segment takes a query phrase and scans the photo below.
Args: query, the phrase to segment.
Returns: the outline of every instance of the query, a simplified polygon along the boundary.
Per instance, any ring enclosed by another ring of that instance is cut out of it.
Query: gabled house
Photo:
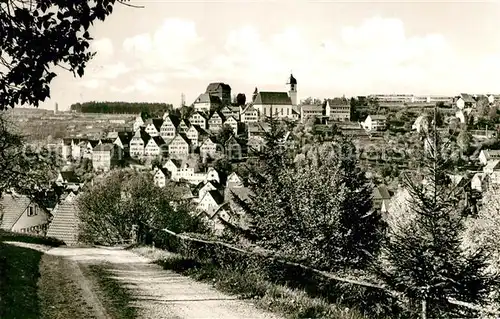
[[[235,171],[228,176],[226,183],[226,188],[230,188],[229,189],[233,188],[237,188],[244,187],[243,181],[238,175]]]
[[[171,178],[172,174],[167,168],[158,168],[154,176],[154,182],[156,186],[161,187],[165,187],[167,180]]]
[[[209,215],[209,216],[213,216],[221,207],[224,203],[224,199],[220,192],[216,190],[210,190],[203,194],[204,195],[197,205],[197,209],[202,211]]]
[[[130,156],[133,158],[140,158],[144,156],[145,147],[151,138],[148,133],[141,129],[141,130],[136,131],[130,142]]]
[[[190,116],[189,121],[192,125],[197,125],[203,129],[207,129],[208,127],[208,120],[205,114],[201,112],[197,111],[199,112],[195,112]]]
[[[215,181],[218,183],[220,183],[220,178],[219,174],[215,168],[211,167],[209,167],[206,173],[205,182],[211,181]]]
[[[215,83],[210,83],[207,87],[205,92],[210,95],[215,96],[220,100],[222,105],[227,105],[231,104],[231,87],[227,84],[220,82],[213,82]]]
[[[221,129],[222,127],[222,125],[225,120],[224,116],[219,112],[215,111],[213,111],[208,121],[208,126],[209,130],[213,131],[217,131]]]
[[[418,117],[417,118],[412,126],[412,130],[416,130],[418,133],[427,131],[429,127],[430,122],[429,124],[428,117],[425,115],[421,115]]]
[[[226,156],[231,160],[238,160],[242,159],[243,155],[242,145],[238,142],[234,135],[232,135],[224,144]]]
[[[224,105],[219,111],[226,119],[231,116],[233,116],[233,112],[232,108],[228,105]]]
[[[52,212],[53,218],[48,227],[47,236],[59,239],[69,246],[78,244],[79,240],[78,236],[79,234],[79,224],[80,226],[79,209],[76,200],[76,195],[71,191],[60,203],[58,203]]]
[[[490,160],[500,159],[500,150],[481,150],[481,151],[478,157],[479,160],[482,165],[486,165]]]
[[[239,122],[232,116],[229,117],[225,119],[224,125],[229,125],[232,129],[234,134],[238,134],[238,124]]]
[[[118,132],[116,139],[114,139],[113,143],[118,146],[119,151],[120,150],[121,155],[122,159],[124,157],[128,157],[130,154],[130,142],[134,135],[132,132]]]
[[[262,149],[265,143],[265,141],[263,137],[257,135],[255,136],[248,137],[247,148],[249,154],[254,154],[259,152],[263,150]]]
[[[464,93],[461,93],[457,98],[455,102],[457,108],[460,109],[471,108],[475,108],[476,106],[476,101],[472,95]]]
[[[495,172],[500,170],[500,159],[492,159],[487,162],[487,163],[483,168],[483,172],[487,174],[492,174]]]
[[[190,127],[191,127],[191,123],[186,119],[184,119],[180,121],[178,128],[178,132],[186,134]]]
[[[350,101],[344,97],[340,98],[327,99],[325,102],[325,112],[324,110],[325,115],[329,120],[341,122],[346,121],[350,121],[351,119],[352,107],[351,109]]]
[[[72,152],[71,150],[72,140],[71,138],[63,138],[61,144],[61,155],[64,160],[66,160],[71,156]]]
[[[475,190],[482,193],[482,192],[486,191],[487,187],[486,178],[485,179],[486,175],[487,174],[478,172],[472,177],[471,182],[471,189]]]
[[[374,188],[373,193],[372,199],[373,203],[373,207],[376,209],[380,209],[380,211],[384,213],[387,212],[387,209],[390,202],[391,196],[389,191],[386,185],[378,185],[380,186]]]
[[[222,185],[216,181],[207,181],[201,183],[198,192],[198,199],[200,200],[204,197],[207,192],[212,191],[217,191],[221,196],[223,193],[224,189]]]
[[[165,156],[167,152],[166,143],[161,136],[155,136],[150,139],[149,140],[145,147],[144,154],[144,156],[148,157],[152,157]]]
[[[381,131],[386,129],[387,127],[387,117],[384,115],[368,115],[362,125],[363,125],[364,129],[368,131]]]
[[[198,98],[193,102],[193,106],[196,111],[207,111],[207,112],[214,109],[218,109],[222,105],[222,101],[221,100],[218,96],[207,93],[203,93],[198,96]]]
[[[168,143],[168,152],[169,156],[186,156],[189,154],[190,150],[190,142],[186,135],[179,133]]]
[[[248,105],[241,113],[240,118],[241,116],[241,122],[246,123],[255,123],[259,121],[259,115],[258,110],[253,107],[252,105]]]
[[[82,153],[81,157],[84,158],[91,159],[92,157],[92,153],[95,146],[99,145],[100,141],[101,140],[90,139],[86,141],[86,143],[85,147],[81,146],[81,153]]]
[[[163,123],[163,119],[150,119],[146,121],[146,126],[145,130],[151,137],[160,136],[161,126],[162,128]]]
[[[209,156],[214,159],[216,155],[222,153],[222,149],[221,145],[217,143],[217,142],[214,137],[209,137],[202,142],[200,146],[200,156],[203,158]]]
[[[170,158],[167,161],[163,166],[163,168],[166,168],[171,174],[172,180],[175,174],[176,175],[179,170],[181,166],[181,162],[179,160]]]
[[[118,146],[110,143],[100,144],[95,147],[93,151],[92,160],[92,165],[94,170],[109,171],[113,167],[118,164],[119,159],[120,161]]]
[[[193,148],[197,148],[200,145],[201,141],[209,134],[203,129],[197,125],[192,125],[187,131],[186,135],[187,137],[190,141]]]
[[[310,118],[321,118],[323,115],[323,106],[321,105],[304,105],[300,106],[300,118],[302,122],[306,121]]]
[[[47,209],[25,195],[4,193],[0,199],[0,229],[15,232],[36,234],[45,236],[49,224],[52,218],[52,216]]]
[[[135,132],[141,129],[140,128],[145,126],[144,120],[141,115],[138,115],[135,119],[133,124],[133,128],[134,132]]]
[[[88,142],[87,144],[87,139],[72,139],[71,150],[71,155],[73,159],[79,161],[82,157],[85,152]]]
[[[58,177],[56,179],[55,183],[60,186],[75,185],[80,185],[80,180],[76,174],[72,171],[62,171],[58,173]]]
[[[177,129],[180,124],[180,119],[176,116],[172,115],[168,115],[164,120],[160,129],[160,135],[167,143],[175,137],[177,133]]]

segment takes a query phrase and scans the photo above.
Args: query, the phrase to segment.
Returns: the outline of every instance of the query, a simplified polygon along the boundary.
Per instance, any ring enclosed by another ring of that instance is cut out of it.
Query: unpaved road
[[[250,303],[219,292],[211,286],[163,269],[159,266],[151,263],[148,259],[122,249],[110,248],[74,248],[60,247],[62,248],[43,249],[45,253],[65,257],[80,263],[98,264],[105,263],[118,281],[131,290],[134,297],[133,306],[138,308],[140,318],[171,319],[233,319],[237,318],[268,319],[276,319],[280,317],[256,308]],[[22,246],[30,246],[28,243]],[[31,246],[35,249],[41,248]]]

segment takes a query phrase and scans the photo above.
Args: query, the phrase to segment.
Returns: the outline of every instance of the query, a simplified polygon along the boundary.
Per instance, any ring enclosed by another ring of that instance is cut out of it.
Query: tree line
[[[173,110],[173,105],[165,103],[130,102],[102,102],[92,101],[94,102],[77,103],[70,105],[70,110],[80,113],[95,113],[118,114],[144,114],[160,116],[165,112]]]

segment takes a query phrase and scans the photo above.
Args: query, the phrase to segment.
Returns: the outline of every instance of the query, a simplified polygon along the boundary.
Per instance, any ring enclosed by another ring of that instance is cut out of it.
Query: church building
[[[284,92],[258,91],[256,87],[253,97],[253,106],[258,112],[260,117],[270,117],[271,115],[278,118],[293,118],[293,107],[297,105],[297,82],[292,73],[287,83],[288,88],[288,92]]]

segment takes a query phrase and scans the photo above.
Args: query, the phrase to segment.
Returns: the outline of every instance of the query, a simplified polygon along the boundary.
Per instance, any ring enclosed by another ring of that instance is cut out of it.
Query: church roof
[[[254,105],[270,104],[271,105],[290,105],[293,103],[292,102],[287,92],[262,92],[262,91],[258,93],[254,102]]]

